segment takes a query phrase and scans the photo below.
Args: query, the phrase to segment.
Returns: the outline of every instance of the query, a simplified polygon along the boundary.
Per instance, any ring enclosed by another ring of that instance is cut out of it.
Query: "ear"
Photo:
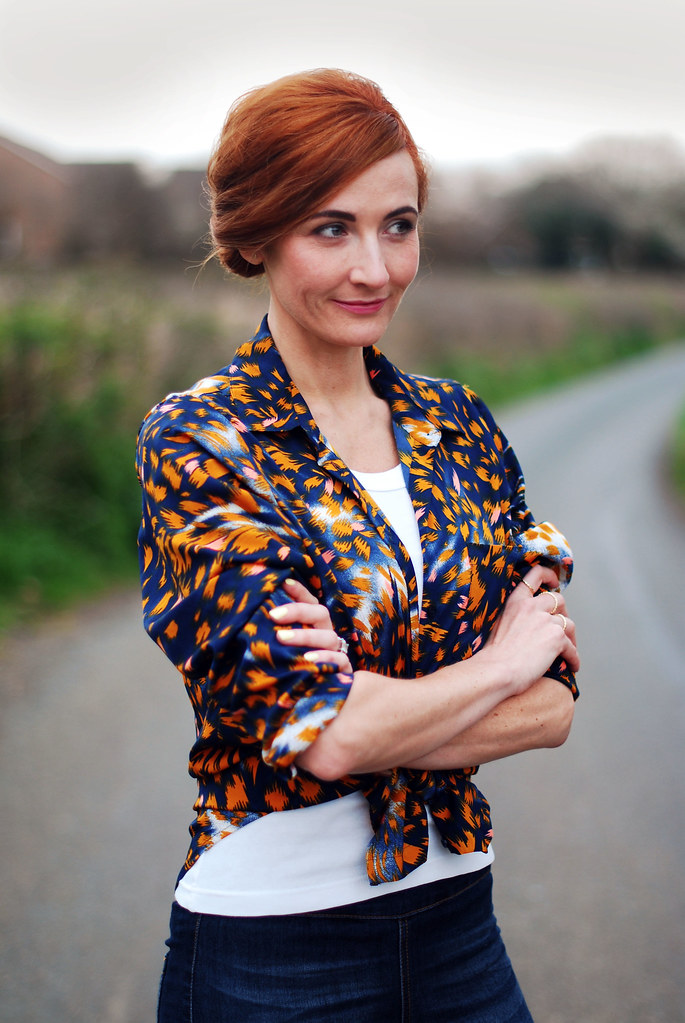
[[[260,265],[263,261],[262,250],[249,250],[239,249],[238,251],[243,259],[247,262],[253,265]]]

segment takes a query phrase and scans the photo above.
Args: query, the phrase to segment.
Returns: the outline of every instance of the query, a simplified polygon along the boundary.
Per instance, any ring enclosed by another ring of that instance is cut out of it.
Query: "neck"
[[[364,359],[363,347],[346,347],[319,342],[311,347],[274,329],[270,317],[269,324],[274,339],[289,375],[312,411],[323,408],[333,411],[337,408],[345,408],[348,412],[352,406],[363,404],[376,397],[369,379]]]
[[[327,344],[317,340],[316,345],[308,345],[305,339],[282,334],[270,319],[269,326],[290,377],[302,395],[319,429],[329,444],[347,464],[361,471],[376,472],[388,469],[397,464],[398,459],[389,406],[373,389],[367,371],[362,347]]]

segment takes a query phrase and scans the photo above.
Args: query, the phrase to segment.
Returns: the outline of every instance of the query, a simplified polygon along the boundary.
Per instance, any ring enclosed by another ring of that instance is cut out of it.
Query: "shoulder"
[[[184,432],[191,433],[202,432],[212,428],[213,423],[225,421],[230,415],[229,367],[212,376],[201,379],[186,390],[170,393],[149,411],[142,422],[139,434],[141,442],[150,444],[158,437],[170,431],[174,433]]]
[[[396,369],[397,376],[405,388],[422,401],[441,405],[445,410],[464,409],[485,405],[476,393],[467,385],[451,378],[432,377],[413,373],[409,373]]]
[[[230,421],[235,416],[236,408],[242,404],[240,391],[242,381],[258,380],[263,374],[263,368],[260,363],[271,342],[265,333],[263,325],[254,337],[237,348],[230,364],[211,375],[200,379],[186,389],[170,393],[150,410],[143,421],[139,435],[148,440],[168,429],[193,431],[205,429],[211,423]]]
[[[186,460],[200,454],[218,459],[227,466],[241,464],[249,455],[250,423],[246,421],[250,409],[242,398],[243,387],[240,383],[246,375],[245,358],[254,355],[254,345],[249,341],[237,350],[232,363],[210,376],[201,379],[185,390],[171,393],[150,410],[143,421],[138,435],[137,458],[140,476],[144,464],[161,460]]]
[[[405,372],[388,363],[388,372],[384,379],[391,381],[391,389],[397,397],[402,395],[438,426],[450,428],[480,438],[486,434],[499,437],[500,432],[493,416],[483,399],[469,386],[456,380]]]
[[[231,363],[213,375],[202,379],[186,390],[170,394],[148,413],[139,432],[137,455],[140,476],[144,463],[161,459],[190,460],[199,455],[209,455],[229,468],[250,471],[253,461],[262,459],[265,431],[288,430],[297,423],[302,411],[295,400],[287,373],[271,337],[262,329],[256,336],[238,348]]]

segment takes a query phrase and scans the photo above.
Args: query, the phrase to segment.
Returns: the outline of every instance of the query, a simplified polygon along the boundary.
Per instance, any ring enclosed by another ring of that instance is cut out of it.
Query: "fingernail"
[[[319,661],[326,658],[316,651],[309,651],[304,653],[303,657],[309,661]]]
[[[281,641],[287,641],[292,639],[296,637],[296,631],[292,629],[281,629],[277,631],[277,638]]]
[[[288,578],[284,580],[284,585],[287,586],[295,586],[296,584],[296,580],[291,577],[288,577]]]
[[[268,612],[270,617],[275,620],[281,620],[285,615],[288,609],[284,606],[278,606],[273,608]]]

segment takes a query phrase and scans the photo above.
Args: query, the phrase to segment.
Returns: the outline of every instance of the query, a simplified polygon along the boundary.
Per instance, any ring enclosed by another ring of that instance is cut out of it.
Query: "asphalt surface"
[[[579,678],[582,692],[571,737],[560,750],[538,751],[482,768],[479,779],[494,806],[496,906],[503,934],[537,1023],[679,1023],[685,1019],[685,793],[685,627],[681,585],[685,575],[685,521],[663,487],[661,465],[667,433],[685,392],[685,347],[677,346],[498,416],[526,469],[530,503],[537,517],[552,519],[569,535],[576,555],[576,574],[568,597],[579,631],[583,664]],[[185,773],[186,754],[194,733],[180,678],[141,630],[137,594],[122,593],[13,637],[0,654],[0,806],[2,833],[0,1020],[27,1023],[145,1023],[153,1020],[172,885],[185,852],[194,788]]]

